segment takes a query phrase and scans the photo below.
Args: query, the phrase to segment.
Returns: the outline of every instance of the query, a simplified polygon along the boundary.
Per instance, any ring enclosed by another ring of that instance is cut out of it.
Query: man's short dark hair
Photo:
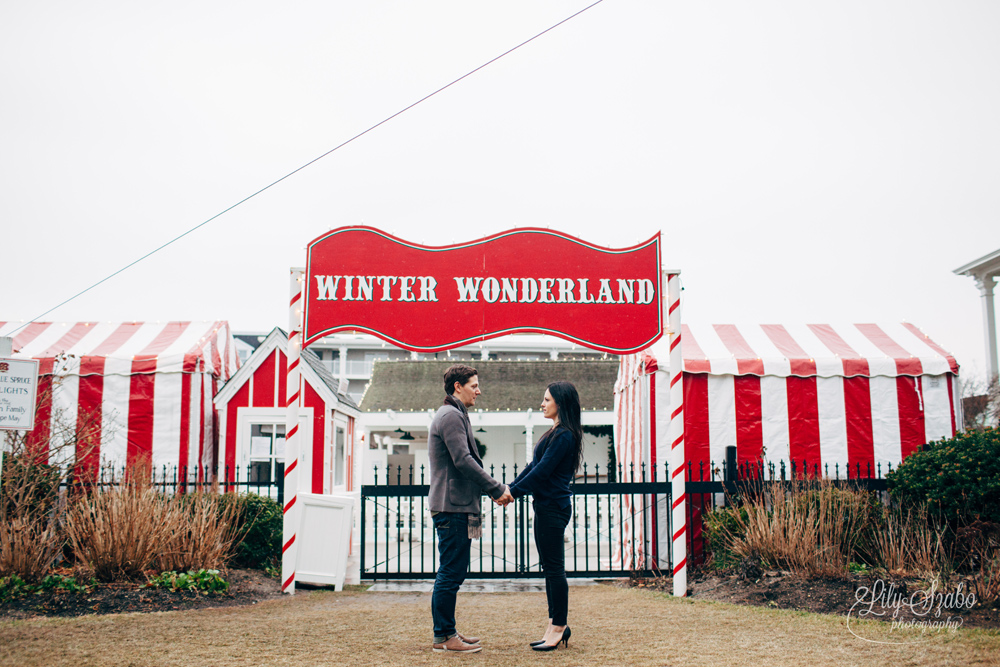
[[[445,390],[448,395],[453,395],[455,387],[454,386],[456,381],[463,386],[468,383],[471,378],[478,375],[478,370],[467,365],[457,364],[448,368],[444,374],[444,382]]]

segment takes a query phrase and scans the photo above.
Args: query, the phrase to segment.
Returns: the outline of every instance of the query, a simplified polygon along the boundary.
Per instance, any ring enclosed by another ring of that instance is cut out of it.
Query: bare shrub
[[[108,581],[137,578],[154,563],[173,536],[183,525],[185,518],[179,506],[149,486],[136,483],[124,483],[117,487],[89,493],[70,507],[66,519],[66,528],[70,543],[77,557],[93,567],[95,576],[99,581]]]
[[[925,508],[909,510],[894,507],[886,510],[883,518],[874,534],[874,561],[891,574],[913,574],[921,576],[937,576],[946,575],[952,571],[952,561],[946,547],[946,527],[934,527]]]
[[[170,526],[170,534],[155,562],[158,571],[179,571],[222,568],[233,553],[240,535],[237,526],[237,507],[235,503],[225,501],[217,494],[200,492],[184,496],[176,496],[172,501],[180,509],[180,521]]]
[[[29,431],[4,431],[2,445],[0,479],[0,576],[16,575],[29,582],[38,582],[49,572],[61,553],[65,540],[62,524],[66,508],[63,485],[80,470],[80,465],[93,451],[93,443],[101,430],[101,420],[93,415],[66,416],[54,400],[60,385],[57,371],[48,387],[38,393],[36,411],[52,416],[47,424],[49,439],[43,443]],[[56,363],[65,363],[65,358],[59,358]]]
[[[870,518],[871,505],[867,492],[837,488],[827,481],[797,482],[786,488],[775,485],[759,493],[747,496],[728,521],[720,523],[720,538],[730,551],[742,560],[758,556],[772,566],[782,567],[809,576],[838,576],[844,573],[855,555],[863,532]]]

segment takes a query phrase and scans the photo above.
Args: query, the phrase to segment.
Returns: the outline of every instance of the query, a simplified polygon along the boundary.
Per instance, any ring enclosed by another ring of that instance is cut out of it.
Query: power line
[[[497,61],[601,3],[604,0],[597,0],[591,4],[486,62],[481,65],[412,103],[338,145],[258,190],[142,256],[25,323],[6,335],[11,337],[27,325],[41,319],[56,310],[178,241],[253,198],[372,131]]]

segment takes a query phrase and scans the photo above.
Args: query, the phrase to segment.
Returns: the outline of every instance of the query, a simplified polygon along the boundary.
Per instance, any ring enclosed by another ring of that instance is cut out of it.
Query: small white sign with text
[[[0,357],[0,429],[15,430],[32,430],[34,426],[35,409],[39,364],[37,360],[13,359]]]

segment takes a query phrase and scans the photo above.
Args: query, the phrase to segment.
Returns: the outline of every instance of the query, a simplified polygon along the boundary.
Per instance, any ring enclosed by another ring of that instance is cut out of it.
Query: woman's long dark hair
[[[583,456],[583,433],[581,423],[581,411],[579,395],[574,385],[566,381],[557,381],[548,385],[547,390],[556,404],[559,423],[557,427],[565,428],[572,433],[576,452],[574,470],[579,470]]]

